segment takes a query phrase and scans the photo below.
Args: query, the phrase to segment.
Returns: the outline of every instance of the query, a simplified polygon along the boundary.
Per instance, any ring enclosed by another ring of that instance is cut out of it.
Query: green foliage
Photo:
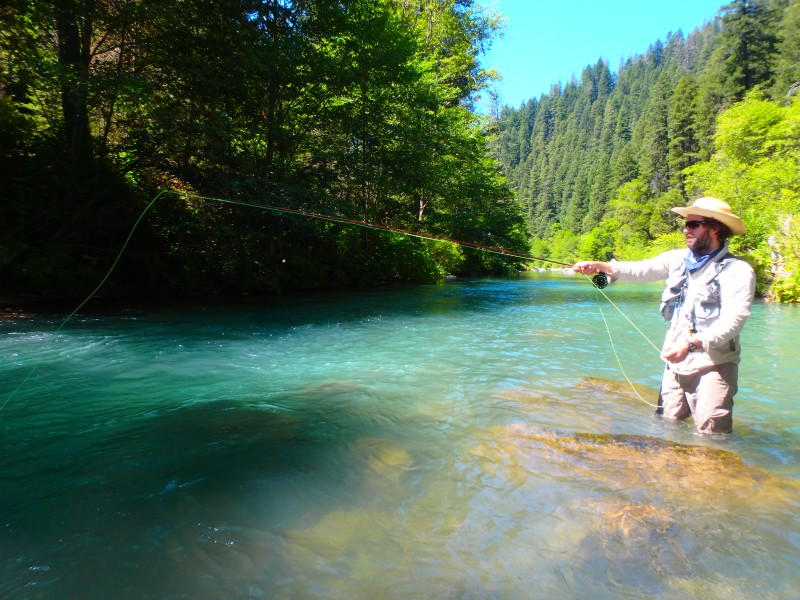
[[[542,97],[484,120],[472,112],[474,100],[494,75],[480,68],[479,54],[503,26],[500,17],[470,0],[304,0],[281,2],[191,0],[86,4],[9,0],[0,11],[0,166],[5,174],[5,221],[3,279],[14,290],[80,294],[108,263],[141,209],[164,186],[255,203],[297,208],[482,244],[566,262],[583,257],[635,258],[682,244],[675,215],[668,210],[704,193],[725,198],[748,223],[747,235],[733,238],[732,247],[756,263],[765,286],[774,277],[776,290],[798,270],[794,215],[799,211],[800,109],[785,93],[797,80],[798,2],[781,0],[736,0],[721,8],[718,18],[685,36],[679,31],[622,63],[615,74],[602,59]],[[334,224],[173,197],[148,214],[111,288],[176,293],[274,292],[289,289],[422,280],[444,273],[471,274],[517,269],[518,261],[485,252]],[[771,251],[780,245],[781,270],[773,264]]]
[[[463,247],[451,242],[432,240],[424,240],[423,243],[427,252],[436,266],[437,272],[439,276],[450,274],[464,272],[465,259],[464,254]]]
[[[615,237],[617,246],[643,245],[649,238],[649,226],[652,214],[652,209],[651,205],[652,193],[647,185],[638,178],[625,184],[618,189],[615,198],[609,203],[609,217],[619,224]]]
[[[800,98],[784,107],[768,100],[755,91],[720,116],[715,141],[717,151],[710,161],[696,165],[688,170],[687,184],[690,188],[700,190],[727,200],[748,225],[747,233],[736,241],[744,251],[751,252],[766,245],[769,237],[778,230],[780,220],[797,213],[800,206]]]
[[[670,72],[663,71],[651,90],[650,97],[643,112],[641,124],[638,129],[640,141],[638,145],[640,149],[639,169],[640,177],[654,192],[658,193],[668,189],[669,179],[669,149],[670,145],[669,130],[670,98],[674,86]]]
[[[648,236],[654,240],[662,236],[668,236],[682,229],[682,219],[675,213],[671,211],[671,207],[681,206],[685,204],[683,196],[678,189],[671,189],[665,193],[655,196],[651,203],[652,210],[648,224]]]
[[[22,151],[33,130],[33,125],[32,120],[22,113],[15,109],[14,105],[6,98],[0,97],[0,155],[9,157]]]
[[[594,260],[607,261],[613,258],[615,243],[615,233],[620,229],[620,224],[618,220],[614,218],[610,218],[605,220],[599,225],[582,237],[578,245],[578,256],[586,260]]]
[[[551,234],[549,237],[549,244],[550,248],[549,257],[554,260],[561,262],[571,263],[577,261],[577,250],[580,239],[578,235],[568,230],[562,229],[555,223],[551,230]]]
[[[685,247],[685,237],[681,230],[676,230],[656,236],[648,246],[646,254],[642,257],[647,257],[656,256],[668,250],[673,250]]]
[[[800,302],[800,276],[794,275],[789,277],[778,279],[771,288],[771,292],[776,301],[786,303],[796,303]]]
[[[759,92],[751,92],[744,101],[730,107],[718,121],[715,142],[717,150],[717,162],[723,158],[728,161],[744,164],[754,164],[771,153],[776,144],[785,144],[787,140],[770,140],[775,134],[770,133],[777,124],[783,120],[783,110],[778,105],[769,101]]]
[[[770,253],[769,259],[764,260],[764,270],[769,272],[771,283],[770,292],[775,299],[781,302],[800,302],[800,221],[797,216],[800,212],[796,208],[792,213],[781,216],[778,223],[778,231],[767,241]],[[797,195],[794,200],[797,207]]]
[[[110,3],[30,2],[12,1],[0,9],[0,155],[14,177],[7,182],[9,236],[0,242],[14,260],[0,265],[11,288],[25,292],[80,293],[92,275],[73,277],[85,263],[99,270],[119,246],[137,214],[160,188],[184,189],[210,196],[307,210],[521,251],[528,248],[526,221],[494,159],[488,158],[484,124],[471,110],[475,97],[493,76],[480,68],[478,56],[502,25],[499,17],[469,0],[369,0],[269,2],[196,0]],[[395,234],[294,218],[206,201],[169,196],[152,209],[107,289],[121,293],[216,294],[426,280],[445,272],[485,273],[514,267],[515,261],[478,252],[463,252]]]
[[[749,255],[757,268],[760,289],[768,288],[770,280],[774,278],[770,293],[777,299],[789,298],[790,283],[800,267],[800,239],[793,232],[794,217],[800,210],[800,98],[787,105],[780,105],[768,100],[759,92],[752,92],[742,101],[720,115],[715,140],[717,151],[708,162],[698,164],[688,170],[687,184],[696,189],[705,189],[710,194],[726,199],[743,218],[748,228],[745,235],[732,238],[731,247],[734,252]],[[779,266],[770,257],[772,246],[780,247]]]

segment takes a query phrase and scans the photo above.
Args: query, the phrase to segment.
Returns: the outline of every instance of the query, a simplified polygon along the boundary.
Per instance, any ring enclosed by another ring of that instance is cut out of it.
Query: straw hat
[[[702,197],[695,200],[691,206],[685,207],[675,207],[670,209],[682,216],[686,217],[691,214],[703,216],[712,218],[727,225],[734,234],[741,234],[745,232],[745,225],[740,217],[732,213],[731,207],[726,203],[718,199],[711,197]]]

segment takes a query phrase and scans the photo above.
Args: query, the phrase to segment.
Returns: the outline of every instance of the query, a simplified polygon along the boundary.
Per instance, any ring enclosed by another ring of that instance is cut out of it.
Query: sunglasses
[[[692,221],[686,221],[685,224],[685,228],[688,229],[694,229],[702,225],[708,225],[707,221],[694,220]]]

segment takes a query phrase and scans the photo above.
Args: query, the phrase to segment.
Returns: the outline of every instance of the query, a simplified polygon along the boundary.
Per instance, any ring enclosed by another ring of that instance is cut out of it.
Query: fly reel
[[[607,286],[609,282],[608,275],[603,272],[599,272],[593,276],[591,281],[594,286],[599,289],[603,289]]]

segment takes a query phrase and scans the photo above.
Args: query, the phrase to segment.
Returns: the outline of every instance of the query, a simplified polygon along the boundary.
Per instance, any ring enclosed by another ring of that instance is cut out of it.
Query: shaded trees
[[[470,110],[474,95],[490,78],[476,59],[499,25],[497,17],[478,8],[471,0],[345,0],[276,0],[102,1],[54,0],[50,2],[14,2],[0,11],[4,26],[0,41],[0,130],[8,133],[6,160],[31,161],[31,171],[21,176],[10,204],[16,260],[7,264],[16,287],[31,284],[29,264],[45,265],[57,260],[42,250],[44,242],[56,244],[67,260],[58,267],[70,277],[81,257],[100,268],[148,197],[163,186],[258,203],[307,208],[385,224],[507,242],[522,251],[527,247],[519,232],[520,212],[494,162],[488,159],[479,119]],[[251,291],[428,277],[437,269],[422,242],[397,243],[374,233],[212,204],[194,197],[168,200],[155,207],[141,238],[149,241],[131,249],[122,265],[140,287],[158,285],[206,293],[246,289]],[[46,227],[31,209],[39,199],[30,192],[31,175],[44,164],[53,169],[51,179],[41,182],[44,197],[68,198],[60,215]],[[479,257],[462,268],[472,271],[499,267],[494,260]],[[41,136],[23,160],[24,136],[34,128]],[[43,151],[48,147],[60,147],[63,159]]]

